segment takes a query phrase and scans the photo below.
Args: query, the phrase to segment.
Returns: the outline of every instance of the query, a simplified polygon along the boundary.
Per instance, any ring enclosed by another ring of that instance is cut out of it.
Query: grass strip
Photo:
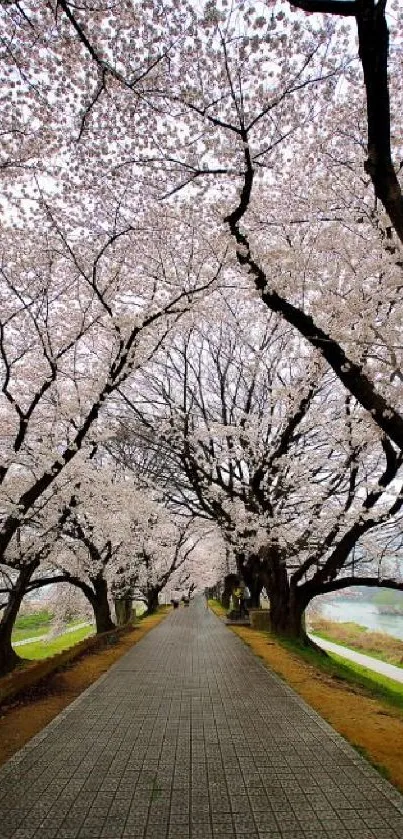
[[[319,637],[360,653],[365,654],[382,661],[403,668],[403,640],[395,638],[384,633],[371,631],[355,623],[343,623],[339,624],[322,619],[312,622],[312,633]]]
[[[315,648],[308,647],[299,642],[284,637],[278,639],[279,643],[291,652],[299,656],[334,679],[340,679],[365,690],[370,696],[403,710],[403,686],[391,679],[375,672],[370,669],[351,661],[347,661],[344,657],[328,652],[324,655]],[[273,637],[267,633],[268,639]]]
[[[78,630],[67,632],[48,640],[44,640],[23,645],[23,647],[19,648],[18,654],[24,659],[33,660],[40,660],[54,655],[73,646],[90,635],[94,634],[94,628],[91,624]]]
[[[13,631],[12,636],[12,641],[13,643],[21,641],[29,638],[33,638],[43,636],[48,634],[50,630],[50,626],[46,624],[42,626],[35,629],[18,629]]]
[[[52,630],[53,614],[43,611],[32,615],[24,616],[17,619],[12,635],[12,641],[13,643],[32,638],[48,635]],[[80,625],[85,622],[85,618],[77,618],[66,623],[65,629],[72,628],[76,625]],[[45,615],[46,620],[43,619]]]
[[[16,620],[15,625],[15,629],[35,629],[39,627],[49,626],[52,621],[54,616],[53,613],[45,609],[25,615],[19,615]]]

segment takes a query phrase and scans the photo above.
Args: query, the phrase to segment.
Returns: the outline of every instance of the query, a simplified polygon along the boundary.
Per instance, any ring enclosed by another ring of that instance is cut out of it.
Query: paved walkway
[[[396,666],[367,655],[355,651],[321,638],[310,633],[310,637],[314,640],[316,644],[324,649],[354,662],[398,682],[403,683],[403,669]]]
[[[338,734],[276,677],[270,674],[234,634],[200,603],[175,611],[34,739],[0,771],[0,839],[192,839],[400,839],[403,835],[403,798],[370,767]]]

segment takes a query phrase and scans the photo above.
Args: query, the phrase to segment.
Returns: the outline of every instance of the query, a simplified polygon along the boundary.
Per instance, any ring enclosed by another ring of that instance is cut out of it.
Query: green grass
[[[15,623],[15,628],[20,630],[31,629],[36,629],[40,627],[49,626],[49,625],[53,619],[53,613],[47,610],[43,610],[31,614],[21,615],[18,616]]]
[[[319,638],[336,644],[347,649],[350,649],[356,652],[381,661],[391,664],[396,667],[403,669],[403,662],[392,659],[390,655],[373,649],[368,650],[353,643],[347,643],[338,639],[336,641],[335,637],[327,633],[313,631],[313,634]]]
[[[12,634],[12,642],[18,642],[24,640],[28,638],[33,638],[41,636],[48,634],[50,630],[50,627],[47,623],[35,629],[15,629]]]
[[[25,645],[18,649],[18,653],[22,658],[30,660],[37,660],[46,658],[56,654],[76,644],[85,638],[94,633],[94,626],[87,626],[75,631],[65,633],[49,641],[40,641]]]
[[[388,678],[369,669],[345,659],[332,653],[322,654],[314,648],[308,647],[301,643],[287,638],[276,638],[285,648],[294,653],[336,680],[345,681],[364,690],[371,696],[403,710],[403,686]]]
[[[209,599],[208,601],[208,605],[212,608],[214,612],[218,615],[226,616],[228,611],[227,609],[223,607],[221,603],[217,600],[213,599]]]
[[[50,633],[52,628],[50,623],[53,617],[51,614],[51,620],[44,623],[36,623],[25,628],[19,627],[18,629],[16,621],[16,627],[13,631],[12,636],[12,642],[18,642],[30,638],[34,638],[46,635]],[[77,618],[72,621],[67,623],[65,628],[72,627],[77,624],[80,624],[84,622],[84,618]]]
[[[396,638],[385,633],[370,630],[355,623],[343,623],[333,622],[320,618],[312,622],[312,632],[319,637],[344,647],[399,667],[403,667],[403,640]]]

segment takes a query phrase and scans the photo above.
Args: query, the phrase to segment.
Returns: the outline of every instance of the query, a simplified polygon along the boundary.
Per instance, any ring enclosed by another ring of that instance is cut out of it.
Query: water
[[[382,632],[390,635],[396,638],[403,639],[403,615],[383,614],[379,612],[376,606],[364,601],[356,600],[347,600],[339,599],[331,601],[320,598],[316,598],[315,602],[320,608],[322,616],[332,621],[341,622],[354,622],[370,629]]]

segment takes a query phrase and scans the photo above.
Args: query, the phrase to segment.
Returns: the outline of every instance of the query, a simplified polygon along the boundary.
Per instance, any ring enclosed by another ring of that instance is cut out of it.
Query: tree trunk
[[[224,590],[221,597],[221,605],[227,610],[229,610],[230,606],[230,598],[231,594],[229,590],[225,588],[224,589]]]
[[[116,598],[114,602],[115,608],[116,617],[116,621],[118,626],[123,626],[127,624],[131,621],[132,617],[132,604],[133,602],[131,597],[125,597],[121,598]]]
[[[286,560],[278,546],[274,544],[269,544],[260,551],[262,579],[270,601],[270,626],[273,633],[290,637],[301,641],[306,644],[310,643],[305,631],[304,612],[312,596],[309,592],[295,584],[290,583],[287,571]]]
[[[260,558],[257,554],[252,554],[246,558],[244,554],[239,554],[236,558],[238,571],[240,576],[244,581],[250,593],[249,604],[251,608],[260,608],[260,598],[263,587],[262,572],[262,562]]]
[[[221,604],[225,609],[229,610],[230,606],[230,598],[233,590],[236,585],[238,577],[234,574],[228,574],[224,579],[224,588],[221,597]]]
[[[156,588],[152,588],[147,591],[147,610],[149,615],[156,612],[158,608],[159,604],[158,597],[160,591]]]
[[[270,593],[270,622],[271,630],[276,634],[290,637],[308,644],[309,640],[306,634],[305,627],[304,614],[306,606],[305,600],[297,596],[290,589],[287,596],[281,595],[272,590]]]
[[[94,594],[90,601],[94,611],[96,626],[96,633],[99,634],[109,631],[115,628],[115,624],[112,622],[110,607],[108,599],[108,590],[106,580],[102,577],[98,577],[91,580],[94,590]]]
[[[23,599],[26,593],[27,586],[30,580],[38,566],[40,562],[34,562],[22,568],[12,591],[10,594],[9,600],[0,620],[0,675],[4,675],[12,671],[22,660],[15,652],[12,646],[11,640],[13,628]]]
[[[261,581],[252,577],[250,580],[246,574],[244,578],[247,587],[250,593],[249,603],[249,607],[259,609],[261,604],[260,599],[261,594],[263,586]]]

